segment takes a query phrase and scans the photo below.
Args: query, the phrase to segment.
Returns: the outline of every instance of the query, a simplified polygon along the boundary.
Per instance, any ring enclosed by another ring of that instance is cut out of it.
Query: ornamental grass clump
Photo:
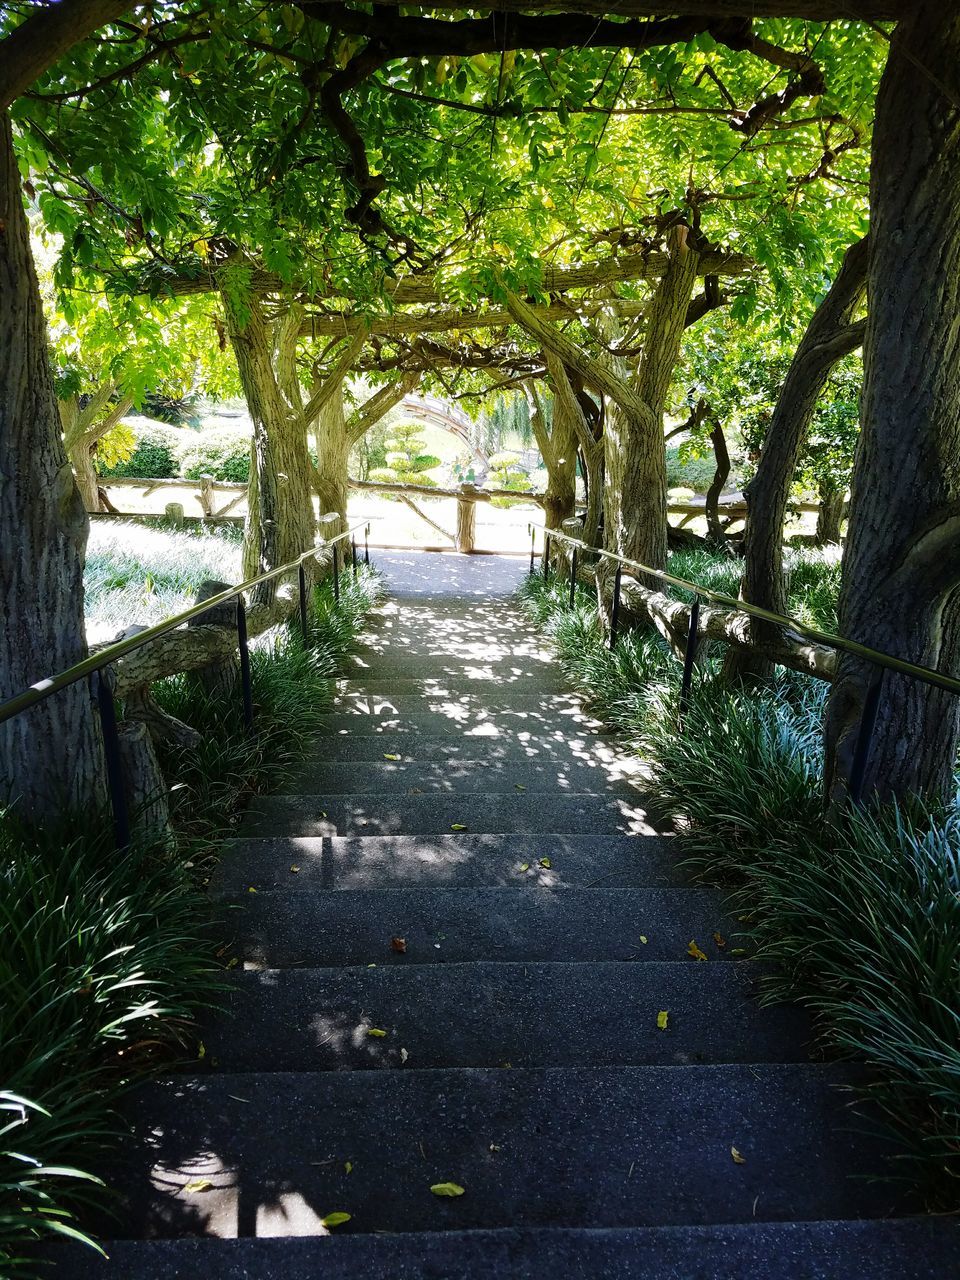
[[[334,676],[383,588],[377,575],[363,568],[356,577],[344,575],[338,604],[328,582],[314,592],[310,647],[304,646],[295,623],[256,640],[251,653],[255,731],[244,728],[240,699],[209,699],[198,683],[180,674],[153,687],[158,703],[202,733],[197,748],[161,750],[177,843],[137,844],[120,854],[113,848],[111,815],[85,813],[74,821],[41,832],[21,826],[9,811],[0,813],[0,1276],[36,1276],[36,1242],[55,1234],[86,1238],[76,1224],[86,1205],[108,1193],[89,1171],[120,1138],[115,1106],[118,1095],[152,1071],[198,1057],[194,1023],[198,1011],[216,1002],[228,961],[205,888],[221,847],[248,798],[276,782],[290,765],[301,759],[330,702]]]
[[[23,1246],[47,1234],[73,1234],[72,1212],[97,1192],[98,1184],[84,1168],[117,1134],[111,1108],[117,1093],[142,1074],[187,1052],[193,1017],[215,996],[216,971],[212,944],[203,927],[209,908],[179,860],[160,848],[137,846],[118,856],[108,835],[69,836],[70,826],[41,833],[24,829],[6,812],[0,814],[0,1047],[0,1275],[18,1274]],[[110,833],[109,815],[86,815],[71,828]]]
[[[824,1053],[856,1059],[870,1068],[869,1083],[858,1094],[864,1123],[882,1123],[898,1156],[875,1175],[901,1178],[921,1187],[928,1205],[955,1211],[960,1205],[960,805],[892,807],[888,805],[824,816],[822,731],[827,685],[782,670],[763,688],[731,690],[720,683],[721,646],[698,666],[690,701],[681,720],[679,712],[679,661],[653,632],[627,632],[611,653],[591,595],[581,590],[571,611],[567,585],[545,585],[539,576],[525,582],[520,596],[555,644],[565,671],[603,717],[624,731],[626,742],[644,758],[651,802],[675,822],[677,854],[694,877],[723,887],[749,955],[773,963],[765,985],[766,999],[797,999],[815,1013]],[[831,607],[830,565],[804,571],[820,626]],[[793,574],[792,593],[804,575]]]

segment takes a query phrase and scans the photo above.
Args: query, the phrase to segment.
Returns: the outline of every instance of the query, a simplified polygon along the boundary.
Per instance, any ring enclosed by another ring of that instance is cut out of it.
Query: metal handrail
[[[783,615],[645,565],[613,552],[597,548],[557,530],[545,531],[545,557],[550,541],[557,540],[589,553],[663,582],[689,591],[704,599],[717,602],[728,608],[798,632],[807,638],[839,651],[846,652],[870,661],[873,665],[899,672],[956,694],[960,694],[960,680],[946,675],[934,669],[915,664],[850,640],[811,626],[787,615]],[[537,526],[528,525],[531,535]]]
[[[296,559],[221,592],[123,640],[111,644],[64,671],[36,683],[19,695],[0,703],[0,724],[12,718],[72,684],[99,671],[190,620],[239,596],[255,586],[300,569],[307,560],[351,537],[360,529],[369,530],[369,523],[356,525],[333,538],[309,549]]]
[[[571,545],[570,604],[574,603],[578,552],[584,552],[616,564],[609,637],[610,649],[616,644],[622,573],[625,568],[690,592],[694,595],[689,618],[679,700],[680,721],[689,705],[700,624],[700,599],[715,601],[732,610],[796,632],[833,650],[848,653],[870,662],[876,669],[865,696],[852,759],[849,789],[850,799],[857,805],[862,803],[865,776],[881,698],[885,671],[892,670],[955,694],[960,694],[960,680],[803,623],[797,619],[768,610],[622,556],[590,545],[561,531],[544,529],[543,566],[544,577],[548,575],[550,541],[554,540]],[[536,549],[536,526],[529,524],[531,534],[530,573],[534,573]]]
[[[353,574],[357,575],[356,542],[353,536],[360,528],[364,530],[364,560],[369,565],[369,522],[361,522],[334,537],[310,548],[290,562],[231,587],[153,626],[108,646],[64,671],[37,683],[22,693],[0,704],[0,725],[80,680],[88,678],[98,707],[103,737],[105,771],[113,815],[115,840],[118,849],[123,851],[129,845],[131,831],[112,682],[102,673],[117,660],[172,631],[184,623],[232,600],[236,599],[236,625],[244,724],[248,731],[253,729],[253,706],[251,672],[244,591],[297,570],[299,577],[299,608],[301,629],[305,645],[309,643],[309,621],[307,607],[307,586],[304,563],[329,548],[332,552],[334,600],[340,599],[339,544],[349,537]]]

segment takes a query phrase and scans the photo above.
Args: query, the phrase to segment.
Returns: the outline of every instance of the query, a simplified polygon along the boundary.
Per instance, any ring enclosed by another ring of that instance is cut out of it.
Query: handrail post
[[[302,560],[298,567],[299,591],[299,606],[301,630],[304,647],[308,647],[310,642],[307,602],[307,586],[304,565]]]
[[[335,541],[332,546],[333,587],[334,601],[339,603],[340,595],[339,566],[339,546]]]
[[[353,579],[356,580],[358,574],[356,542],[355,538],[351,535],[351,562]]]
[[[369,533],[370,527],[368,523],[364,530],[364,559],[366,566],[370,566],[369,537]]]
[[[575,602],[576,577],[577,565],[577,548],[573,546],[571,556],[570,580],[569,587],[569,607],[573,609]]]
[[[612,600],[609,643],[609,648],[613,650],[616,642],[620,608],[622,569],[622,565],[618,563],[615,570]]]
[[[885,671],[881,666],[876,672],[867,692],[860,721],[851,769],[849,794],[852,804],[861,808],[865,777],[875,727],[878,715]]]
[[[247,730],[252,730],[253,722],[252,686],[246,615],[246,606],[241,594],[237,599],[237,630],[242,692],[244,725]]]
[[[683,716],[689,703],[693,673],[699,636],[699,624],[700,602],[699,598],[695,598],[691,606],[679,702],[679,713]]]
[[[98,706],[102,732],[105,766],[113,816],[116,849],[122,852],[128,848],[130,843],[130,829],[113,690],[105,668],[91,673],[89,681]]]
[[[536,533],[535,526],[529,525],[531,538],[530,560],[529,575],[533,577],[535,570],[535,551]]]
[[[542,572],[544,581],[547,582],[549,571],[549,559],[550,537],[549,531],[544,530],[544,540],[543,561]]]

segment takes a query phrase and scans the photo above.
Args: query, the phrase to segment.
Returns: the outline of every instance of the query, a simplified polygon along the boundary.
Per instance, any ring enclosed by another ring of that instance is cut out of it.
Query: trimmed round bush
[[[177,477],[179,471],[178,448],[184,432],[180,429],[147,419],[126,419],[126,424],[132,430],[135,440],[135,447],[127,458],[101,470],[103,477],[129,477],[161,479]]]
[[[251,438],[249,428],[229,425],[196,432],[190,432],[179,452],[180,473],[187,479],[197,480],[205,474],[224,482],[246,483],[249,479]]]

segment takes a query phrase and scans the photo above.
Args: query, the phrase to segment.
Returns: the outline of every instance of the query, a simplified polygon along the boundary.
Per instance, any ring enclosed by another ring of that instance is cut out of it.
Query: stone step
[[[223,859],[211,882],[211,892],[244,895],[250,890],[295,893],[317,890],[344,890],[439,886],[466,888],[497,885],[535,884],[547,888],[571,886],[648,887],[688,884],[677,867],[670,837],[581,836],[463,835],[430,836],[278,837],[231,841],[224,849]],[[552,866],[544,869],[538,860],[548,857]]]
[[[648,1227],[620,1229],[552,1228],[417,1232],[400,1235],[342,1234],[344,1227],[325,1237],[106,1241],[107,1260],[78,1244],[56,1248],[62,1267],[53,1274],[73,1280],[264,1280],[503,1280],[686,1280],[845,1280],[858,1275],[874,1280],[946,1280],[955,1272],[960,1233],[955,1220],[942,1218],[904,1218],[875,1221],[764,1222],[707,1226]]]
[[[862,1080],[859,1074],[834,1066],[753,1064],[687,1067],[415,1070],[174,1076],[156,1081],[126,1096],[119,1105],[131,1128],[127,1156],[105,1172],[124,1198],[118,1207],[128,1235],[304,1235],[323,1231],[321,1219],[334,1211],[351,1213],[350,1231],[400,1232],[509,1227],[618,1227],[877,1217],[908,1211],[902,1193],[870,1181],[882,1168],[886,1145],[865,1135],[851,1142],[849,1100],[835,1086]],[[447,1181],[462,1185],[466,1194],[451,1200],[431,1194],[430,1187]]]
[[[350,718],[349,729],[323,733],[314,738],[310,746],[310,760],[383,761],[387,754],[399,755],[404,761],[414,759],[432,762],[461,759],[489,761],[523,761],[556,760],[590,764],[594,761],[619,763],[621,768],[636,766],[636,760],[621,753],[615,738],[590,732],[580,732],[566,736],[562,734],[473,732],[464,735],[449,731],[449,724],[444,721],[444,732],[437,734],[404,730],[391,734],[389,728],[378,734],[352,732],[358,725],[357,718]]]
[[[643,963],[687,958],[688,941],[695,939],[711,960],[722,960],[747,948],[735,931],[741,927],[722,918],[715,893],[704,889],[534,888],[544,869],[530,862],[526,872],[516,871],[509,886],[474,888],[428,887],[340,891],[304,891],[300,883],[305,864],[291,863],[281,868],[286,877],[279,891],[237,894],[227,900],[229,930],[237,940],[236,954],[250,967],[446,964],[476,959],[535,961],[614,961]],[[392,937],[404,938],[408,950],[403,955],[390,948]],[[284,891],[287,881],[297,881],[298,892]],[[725,946],[720,948],[713,939],[718,930]],[[562,874],[561,856],[556,855],[556,868]],[[301,867],[291,874],[289,865]]]
[[[556,663],[546,651],[490,653],[486,651],[425,651],[434,647],[425,645],[422,650],[414,648],[399,651],[394,648],[364,645],[344,661],[340,668],[345,678],[361,681],[368,679],[426,679],[512,681],[524,678],[534,683],[556,677]]]
[[[358,688],[337,695],[334,710],[337,715],[352,713],[361,716],[374,716],[384,719],[418,713],[439,712],[461,720],[476,721],[509,713],[540,718],[553,726],[562,727],[584,715],[581,700],[573,693],[512,692],[503,688],[494,696],[481,693],[375,695]]]
[[[310,1071],[464,1067],[589,1067],[809,1061],[809,1019],[802,1010],[784,1005],[761,1009],[754,998],[762,969],[751,962],[714,964],[688,959],[632,965],[615,962],[547,963],[472,963],[337,969],[273,969],[235,974],[219,1015],[207,1020],[203,1037],[210,1066],[223,1071]],[[668,1012],[667,1029],[657,1027],[660,1011]]]
[[[514,791],[508,794],[477,794],[371,795],[358,798],[309,794],[259,796],[245,813],[240,832],[247,836],[424,835],[452,833],[455,828],[474,834],[540,833],[585,834],[656,834],[638,798],[619,799],[589,794],[555,795],[547,800],[537,794],[519,794]]]
[[[603,735],[597,722],[581,711],[572,710],[556,716],[548,711],[514,707],[510,708],[466,710],[451,705],[448,711],[405,711],[401,714],[387,710],[378,715],[331,711],[320,718],[320,734],[357,735],[398,735],[410,733],[425,735],[453,735],[471,739],[477,737],[507,737],[518,742],[551,738],[558,742],[558,750],[569,750],[566,740],[571,736],[586,737],[592,733],[612,739],[612,734]]]
[[[519,671],[498,676],[460,674],[456,675],[377,677],[354,676],[338,680],[338,690],[343,694],[362,694],[378,698],[389,698],[397,695],[458,697],[465,694],[486,697],[495,697],[504,692],[563,694],[571,695],[570,683],[561,676],[533,671]]]
[[[493,762],[481,759],[451,760],[444,763],[430,763],[419,760],[386,760],[382,751],[379,758],[359,764],[355,761],[309,761],[291,771],[287,778],[287,786],[295,792],[325,795],[451,793],[493,793],[526,792],[556,795],[567,793],[608,793],[628,796],[637,792],[630,785],[623,766],[603,766],[599,761],[591,762],[573,760],[544,763],[527,761]]]

